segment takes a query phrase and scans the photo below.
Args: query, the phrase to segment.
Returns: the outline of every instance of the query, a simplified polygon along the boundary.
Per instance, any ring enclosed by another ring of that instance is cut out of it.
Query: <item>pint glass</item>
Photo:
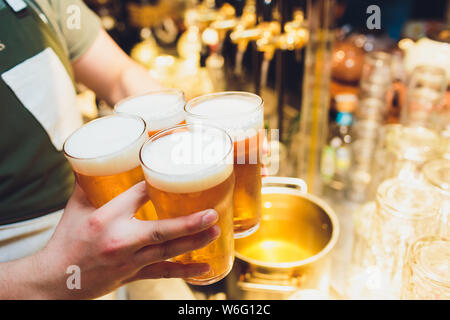
[[[184,109],[185,103],[185,98],[182,91],[175,89],[165,89],[167,90],[156,91],[141,95],[128,98],[121,101],[114,107],[115,113],[125,113],[139,116],[145,120],[149,136],[151,136],[164,129],[184,123],[185,119]]]
[[[150,138],[142,148],[140,156],[150,198],[154,204],[159,219],[165,219],[183,216],[208,209],[215,209],[219,216],[218,225],[221,231],[219,238],[205,247],[173,258],[173,262],[184,263],[208,263],[211,269],[206,275],[185,280],[189,283],[197,285],[207,285],[218,281],[226,276],[231,270],[234,258],[233,217],[233,193],[235,180],[233,170],[233,144],[230,136],[224,131],[218,128],[200,125],[182,125],[162,131]]]
[[[261,211],[261,157],[260,152],[263,139],[263,100],[258,96],[250,93],[240,92],[224,92],[202,96],[192,100],[185,107],[187,123],[202,123],[214,125],[225,129],[234,140],[234,167],[236,178],[236,183],[234,197],[234,230],[235,238],[245,237],[256,231],[260,223]]]
[[[136,116],[121,114],[101,118],[90,122],[73,133],[66,141],[64,145],[64,153],[71,165],[78,183],[84,191],[91,204],[97,208],[102,206],[137,183],[144,180],[143,172],[139,162],[139,150],[148,137],[145,123],[143,119]],[[157,218],[153,206],[150,201],[137,212],[136,216],[144,217],[148,220]]]

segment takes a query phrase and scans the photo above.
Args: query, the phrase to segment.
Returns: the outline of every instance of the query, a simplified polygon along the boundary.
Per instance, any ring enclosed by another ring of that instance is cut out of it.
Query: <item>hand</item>
[[[99,297],[129,282],[140,279],[175,278],[186,278],[198,276],[209,271],[208,264],[181,264],[164,261],[170,258],[205,246],[217,238],[220,233],[218,226],[212,226],[217,222],[218,216],[214,210],[208,210],[180,218],[154,221],[142,221],[134,218],[135,212],[149,200],[144,182],[138,184],[97,210],[89,204],[81,188],[77,185],[54,235],[46,247],[35,256],[41,278],[38,292],[46,293],[44,298],[71,299],[86,299]],[[70,265],[77,265],[81,271],[81,289],[68,290],[66,283],[67,279],[70,275],[65,272]]]

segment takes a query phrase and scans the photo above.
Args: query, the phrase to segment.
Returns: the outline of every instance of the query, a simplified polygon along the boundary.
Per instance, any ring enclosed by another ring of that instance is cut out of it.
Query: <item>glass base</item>
[[[213,278],[205,279],[191,279],[193,278],[184,279],[188,284],[201,286],[208,285],[215,283],[221,280],[227,276],[231,271],[232,269],[232,265],[231,265],[226,272],[223,273]]]
[[[246,230],[241,232],[236,233],[235,231],[234,235],[234,239],[239,239],[247,237],[251,235],[259,229],[260,223],[257,224],[249,229]]]

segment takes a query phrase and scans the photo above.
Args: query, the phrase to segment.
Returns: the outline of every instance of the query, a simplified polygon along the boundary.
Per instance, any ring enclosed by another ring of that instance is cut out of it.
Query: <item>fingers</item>
[[[142,181],[121,194],[106,204],[100,210],[105,211],[112,215],[123,215],[125,214],[130,217],[133,217],[136,212],[147,202],[150,200],[146,189],[145,183],[146,182]]]
[[[136,252],[135,256],[135,260],[138,265],[145,265],[166,260],[184,253],[199,249],[204,247],[218,238],[220,234],[220,230],[218,226],[214,226],[197,234],[176,239],[157,245],[153,245],[143,248]]]
[[[147,266],[141,269],[130,281],[146,279],[174,278],[189,278],[199,276],[208,272],[209,272],[210,268],[208,264],[202,263],[186,264],[176,263],[164,261]]]
[[[207,229],[216,223],[218,219],[218,213],[211,209],[185,216],[171,219],[148,221],[135,220],[135,225],[137,229],[136,233],[141,240],[142,247],[152,244],[158,244],[182,237],[194,234],[203,231]]]

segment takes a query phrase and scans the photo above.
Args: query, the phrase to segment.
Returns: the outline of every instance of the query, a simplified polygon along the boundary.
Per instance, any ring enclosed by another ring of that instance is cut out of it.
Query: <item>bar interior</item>
[[[155,294],[159,289],[143,280],[128,284],[99,299],[297,300],[410,299],[450,299],[450,0],[435,0],[432,4],[417,0],[376,1],[349,0],[84,0],[85,4],[100,17],[102,26],[123,51],[161,85],[162,89],[141,95],[132,95],[116,104],[101,98],[87,86],[77,82],[77,102],[86,130],[103,120],[121,117],[124,122],[143,118],[145,124],[135,136],[150,139],[132,164],[121,171],[137,170],[132,182],[94,207],[99,207],[139,181],[146,180],[151,200],[135,217],[144,220],[164,219],[213,208],[219,213],[222,233],[216,241],[204,248],[183,254],[169,261],[184,263],[210,263],[212,270],[205,276],[161,284],[164,295]],[[174,149],[169,136],[194,139],[210,125],[224,135],[208,131],[216,143],[209,159],[217,166],[213,173],[197,164],[182,166],[191,176],[177,175],[176,161],[164,159]],[[95,170],[74,147],[81,130],[66,139],[64,151],[80,183],[84,169],[99,177],[119,173],[118,167],[107,174]],[[233,158],[233,152],[222,152],[225,145],[234,147],[234,166],[220,162]],[[111,139],[121,139],[121,124],[110,131]],[[100,182],[85,182],[91,188],[98,188]],[[234,211],[234,240],[231,222]]]

